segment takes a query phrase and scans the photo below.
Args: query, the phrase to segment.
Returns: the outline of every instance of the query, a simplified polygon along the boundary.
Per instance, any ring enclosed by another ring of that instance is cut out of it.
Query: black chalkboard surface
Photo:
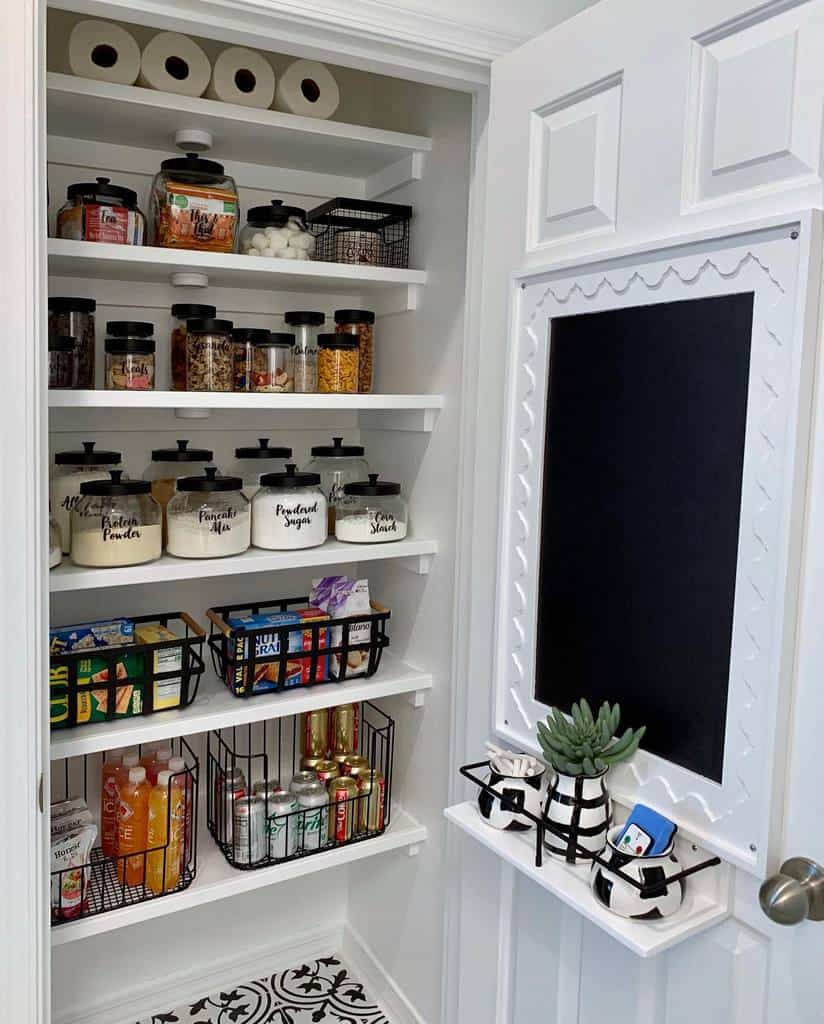
[[[575,699],[620,701],[625,725],[648,725],[644,748],[715,781],[721,782],[739,525],[752,322],[753,296],[747,293],[560,318],[552,321],[545,448],[535,694],[539,701],[567,709]]]

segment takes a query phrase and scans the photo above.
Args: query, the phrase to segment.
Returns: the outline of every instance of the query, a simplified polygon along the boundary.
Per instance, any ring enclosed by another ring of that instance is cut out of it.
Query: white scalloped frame
[[[779,828],[788,712],[792,677],[814,351],[817,328],[821,239],[820,216],[809,214],[567,268],[549,269],[516,278],[513,284],[510,360],[507,370],[507,430],[502,490],[494,719],[497,736],[524,749],[536,750],[535,724],[548,708],[534,699],[534,666],[544,435],[552,319],[562,316],[743,292],[754,293],[753,327],[723,777],[721,785],[645,751],[611,772],[611,791],[624,803],[644,802],[664,813],[722,857],[757,875],[765,875],[770,845]]]

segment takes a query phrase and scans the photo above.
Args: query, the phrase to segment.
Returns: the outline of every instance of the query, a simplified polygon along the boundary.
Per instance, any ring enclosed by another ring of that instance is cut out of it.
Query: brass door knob
[[[824,920],[824,868],[816,862],[803,857],[789,858],[782,864],[780,872],[765,881],[759,891],[760,906],[768,918],[776,923],[784,925],[796,925],[806,920],[817,921]]]

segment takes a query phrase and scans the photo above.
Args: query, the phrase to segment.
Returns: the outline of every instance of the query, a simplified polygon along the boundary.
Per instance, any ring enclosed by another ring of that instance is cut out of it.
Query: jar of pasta
[[[184,303],[177,303],[172,305],[171,310],[172,317],[176,321],[171,332],[170,352],[171,390],[186,391],[187,369],[187,323],[188,319],[209,318],[216,318],[216,307],[206,304]]]
[[[251,390],[255,392],[280,393],[294,392],[294,352],[295,338],[293,334],[265,332],[268,337],[252,340],[252,353]]]
[[[153,338],[154,325],[150,323],[126,321],[108,321],[107,326],[107,336],[105,340],[105,388],[112,390],[153,390],[155,378],[155,342]]]
[[[232,335],[233,325],[231,321],[211,318],[190,319],[187,323],[187,390],[191,392],[231,392],[233,388],[233,346]]]
[[[374,373],[374,333],[375,313],[367,310],[351,309],[342,309],[335,311],[334,315],[337,332],[357,337],[359,350],[358,389],[359,393],[371,393],[373,385]]]
[[[318,392],[323,393],[353,394],[358,392],[358,367],[359,363],[358,340],[348,335],[340,334],[323,334],[318,336]]]

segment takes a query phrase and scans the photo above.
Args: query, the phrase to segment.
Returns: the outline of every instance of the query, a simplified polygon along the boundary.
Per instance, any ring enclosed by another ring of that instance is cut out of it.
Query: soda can
[[[302,770],[294,774],[288,789],[299,798],[301,793],[307,786],[312,786],[318,781],[317,776],[314,770]]]
[[[330,806],[329,811],[329,827],[330,837],[336,842],[344,842],[352,837],[354,833],[358,815],[358,807],[355,799],[358,795],[358,786],[356,781],[352,778],[344,776],[330,781],[328,785]]]
[[[299,826],[298,839],[301,849],[307,852],[322,849],[328,843],[328,794],[324,784],[315,779],[311,784],[306,784],[297,795],[298,802],[301,813],[298,819]]]
[[[340,769],[338,765],[335,761],[321,761],[315,767],[315,773],[318,780],[326,784],[340,776]]]
[[[272,795],[285,792],[283,788],[278,780],[258,780],[253,783],[252,790],[253,794],[259,796],[265,800],[267,796],[271,797]]]
[[[352,703],[332,707],[329,722],[329,748],[332,754],[352,754],[358,751],[359,737],[359,705]]]
[[[383,829],[385,817],[385,778],[382,772],[375,769],[370,769],[358,778],[359,801],[358,832],[378,832]]]
[[[280,791],[270,795],[268,805],[268,816],[266,820],[266,829],[268,837],[268,854],[271,859],[280,860],[294,855],[298,847],[298,835],[300,820],[298,799],[293,794]]]
[[[264,859],[267,853],[266,820],[265,804],[259,796],[249,795],[234,800],[234,828],[233,843],[234,859],[236,863],[248,865],[255,864]]]
[[[223,843],[231,843],[233,838],[234,804],[237,799],[246,795],[246,784],[243,772],[239,767],[235,766],[218,771],[215,781],[215,818],[218,840]]]
[[[325,756],[321,757],[315,757],[305,756],[301,758],[300,766],[302,770],[311,771],[314,775],[317,765],[326,760]]]
[[[357,779],[366,773],[369,769],[369,763],[367,758],[361,755],[352,754],[347,755],[341,766],[341,774],[345,776],[350,776]]]
[[[301,753],[304,758],[322,758],[326,757],[329,732],[329,712],[327,708],[305,712],[301,717]]]

